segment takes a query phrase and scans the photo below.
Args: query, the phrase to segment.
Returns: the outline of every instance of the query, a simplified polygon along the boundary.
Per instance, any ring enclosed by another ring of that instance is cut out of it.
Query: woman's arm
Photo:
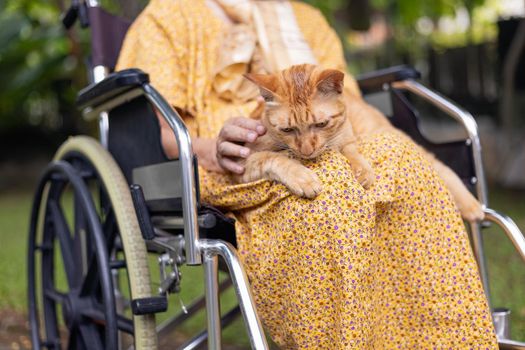
[[[216,153],[216,139],[208,139],[196,137],[197,138],[192,138],[192,142],[193,152],[197,155],[199,163],[201,166],[208,170],[218,172],[224,172],[224,171],[217,161]],[[161,141],[162,146],[166,155],[170,159],[178,158],[179,154],[176,139],[173,131],[164,118],[156,111],[157,116],[160,125]]]
[[[259,122],[249,118],[237,117],[227,121],[219,134],[218,138],[210,139],[197,137],[192,139],[193,149],[198,158],[200,165],[204,168],[211,171],[220,172],[228,171],[240,174],[244,173],[244,168],[236,162],[238,158],[247,158],[250,153],[250,149],[241,145],[244,143],[254,142],[257,138],[265,133],[265,128]],[[164,150],[168,158],[173,159],[178,157],[178,146],[172,129],[157,110],[156,114],[160,123],[161,141]]]

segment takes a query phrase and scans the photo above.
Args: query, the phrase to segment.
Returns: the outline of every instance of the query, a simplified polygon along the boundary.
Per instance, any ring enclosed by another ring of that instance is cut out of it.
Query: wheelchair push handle
[[[382,69],[361,75],[356,78],[359,87],[364,94],[378,92],[384,89],[385,85],[389,85],[395,82],[411,79],[417,80],[421,78],[421,73],[414,68],[408,65],[400,65],[393,67]]]
[[[73,0],[69,8],[63,15],[61,21],[67,31],[75,24],[78,19],[82,28],[85,28],[89,26],[89,19],[87,9],[85,3],[78,0]]]

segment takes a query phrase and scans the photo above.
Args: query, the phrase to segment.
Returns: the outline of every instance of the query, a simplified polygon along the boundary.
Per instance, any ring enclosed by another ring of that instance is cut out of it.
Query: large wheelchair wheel
[[[156,349],[155,316],[151,315],[132,316],[129,310],[121,301],[151,297],[151,289],[146,246],[142,237],[126,180],[110,154],[96,141],[88,137],[73,137],[63,144],[48,167],[38,186],[32,211],[28,251],[28,288],[29,316],[33,349],[118,349],[123,343],[133,343],[136,349]]]

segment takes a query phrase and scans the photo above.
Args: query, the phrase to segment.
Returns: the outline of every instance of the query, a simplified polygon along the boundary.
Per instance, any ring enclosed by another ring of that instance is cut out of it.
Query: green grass
[[[32,197],[31,193],[24,192],[22,193],[5,194],[0,196],[0,309],[10,308],[21,311],[25,311],[26,307],[26,266],[27,244],[28,227]]]
[[[500,229],[493,227],[485,231],[483,236],[486,249],[486,254],[490,279],[492,307],[506,307],[512,310],[511,319],[511,334],[513,338],[525,340],[525,266],[520,257],[515,251],[511,242]],[[506,190],[499,190],[497,191],[492,191],[489,204],[494,209],[511,217],[520,228],[522,232],[525,232],[525,192],[518,192]]]
[[[0,200],[0,309],[10,309],[22,312],[26,312],[26,265],[27,235],[32,194],[27,192],[2,194]],[[512,336],[525,341],[525,269],[520,258],[513,250],[512,245],[499,230],[492,228],[484,231],[484,237],[491,281],[492,305],[509,307],[512,311]],[[491,195],[491,207],[508,215],[513,218],[521,229],[525,232],[525,192],[515,192],[507,190],[492,190]],[[185,267],[183,271],[182,294],[170,296],[170,313],[181,311],[180,298],[184,304],[188,305],[195,296],[202,292],[203,280],[201,267]],[[244,346],[248,343],[242,323],[239,319],[224,332],[224,341]],[[204,313],[202,312],[190,321],[181,331],[192,333],[205,327],[205,320]],[[233,291],[230,290],[222,300],[221,308],[225,311],[234,305]],[[155,263],[152,263],[152,275],[158,279],[158,270]],[[161,321],[170,314],[162,314],[158,316]]]

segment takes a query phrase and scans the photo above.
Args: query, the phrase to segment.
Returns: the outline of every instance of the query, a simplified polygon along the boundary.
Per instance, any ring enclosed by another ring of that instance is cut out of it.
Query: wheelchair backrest
[[[108,72],[112,72],[115,67],[122,44],[126,34],[131,24],[131,21],[109,13],[100,7],[97,1],[88,1],[72,0],[69,8],[64,14],[62,18],[62,23],[66,29],[70,29],[78,20],[83,28],[89,27],[91,30],[91,58],[89,63],[91,70],[95,67],[101,66],[106,68]]]
[[[115,67],[124,38],[132,22],[111,14],[99,7],[87,7],[89,23],[91,30],[91,61],[92,67],[101,66],[107,67],[109,71],[113,71]]]
[[[168,161],[161,145],[159,123],[150,103],[142,95],[110,111],[107,120],[108,125],[107,136],[107,147],[120,167],[129,184],[132,182],[132,172],[135,168]],[[89,61],[90,68],[92,72],[98,67],[103,67],[107,73],[114,71],[125,36],[131,24],[131,21],[112,14],[97,6],[91,6],[87,1],[80,4],[73,2],[72,6],[64,18],[63,23],[68,29],[78,18],[83,27],[89,27],[91,32],[91,53]]]
[[[392,109],[392,113],[388,116],[391,123],[397,128],[404,131],[407,134],[417,143],[432,153],[445,164],[455,171],[469,189],[474,192],[474,184],[472,180],[476,178],[474,162],[473,157],[472,144],[464,140],[440,143],[433,142],[423,135],[419,124],[420,118],[417,111],[405,94],[401,91],[391,87],[390,92],[390,97]]]
[[[150,104],[145,97],[141,96],[110,111],[108,119],[109,124],[108,141],[108,149],[119,165],[128,182],[132,184],[132,175],[133,169],[149,165],[167,162],[168,160],[163,150],[161,143],[159,122]]]

